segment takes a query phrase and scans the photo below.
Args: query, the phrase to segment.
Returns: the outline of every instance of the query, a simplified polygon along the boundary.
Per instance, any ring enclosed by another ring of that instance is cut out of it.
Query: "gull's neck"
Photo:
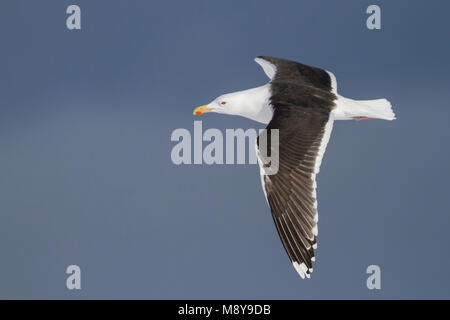
[[[250,119],[259,122],[266,124],[269,123],[272,118],[273,112],[269,102],[271,94],[270,83],[262,86],[246,90],[233,93],[233,98],[235,106],[233,110],[230,110],[230,114],[239,115]]]

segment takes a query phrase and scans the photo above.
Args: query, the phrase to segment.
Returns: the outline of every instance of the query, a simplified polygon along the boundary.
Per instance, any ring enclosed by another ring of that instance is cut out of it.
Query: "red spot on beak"
[[[198,112],[197,110],[196,115],[201,115],[203,113],[199,111]]]

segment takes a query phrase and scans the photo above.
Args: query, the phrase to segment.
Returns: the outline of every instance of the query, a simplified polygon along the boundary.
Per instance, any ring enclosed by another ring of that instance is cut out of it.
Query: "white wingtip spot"
[[[315,243],[314,245],[313,243],[313,247],[312,245],[313,249],[317,249],[317,243]]]
[[[312,230],[313,234],[313,235],[317,236],[318,234],[318,230],[317,223],[313,228]]]
[[[311,259],[312,262],[315,262],[316,260],[315,256],[314,258],[313,256]]]
[[[308,269],[304,263],[299,264],[298,262],[293,262],[293,265],[295,269],[302,279],[306,278],[305,277],[305,274],[309,279],[309,275],[306,272]]]

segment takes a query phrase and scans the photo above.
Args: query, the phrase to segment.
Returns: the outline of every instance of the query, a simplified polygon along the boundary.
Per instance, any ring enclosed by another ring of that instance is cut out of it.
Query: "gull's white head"
[[[268,123],[272,116],[272,110],[269,106],[269,102],[270,94],[269,85],[264,85],[264,86],[236,92],[225,94],[218,97],[210,103],[196,108],[192,113],[196,115],[200,115],[204,113],[213,112],[231,115],[239,115],[263,123]]]
[[[194,115],[200,115],[204,113],[213,112],[225,114],[239,114],[238,110],[242,110],[245,106],[242,92],[237,92],[233,93],[225,94],[220,96],[215,99],[209,104],[197,107],[193,112]]]

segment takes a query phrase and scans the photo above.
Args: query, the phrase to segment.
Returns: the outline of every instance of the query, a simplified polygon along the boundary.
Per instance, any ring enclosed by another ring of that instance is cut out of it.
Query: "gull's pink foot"
[[[356,116],[358,117],[353,117],[353,119],[358,120],[370,119],[374,119],[374,118],[362,116]]]

